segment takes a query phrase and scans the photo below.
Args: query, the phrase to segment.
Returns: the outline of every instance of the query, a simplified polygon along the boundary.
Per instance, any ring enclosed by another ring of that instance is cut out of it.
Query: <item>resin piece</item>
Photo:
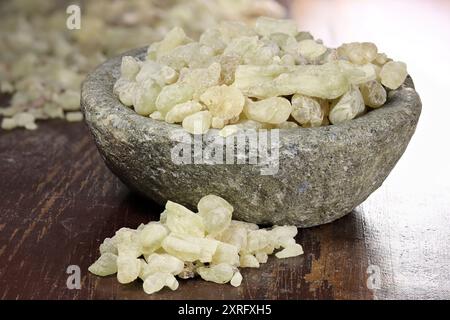
[[[219,54],[223,52],[226,46],[226,43],[222,40],[222,36],[220,32],[217,28],[210,28],[212,29],[207,29],[200,37],[199,42],[200,44],[205,45],[213,49],[215,54]]]
[[[292,116],[300,125],[308,127],[316,127],[321,126],[323,122],[326,115],[327,103],[326,101],[320,101],[316,99],[301,95],[297,94],[292,97],[292,104],[293,110],[291,114]]]
[[[152,119],[157,120],[164,120],[164,114],[163,116],[162,112],[158,111],[155,111],[151,113],[149,117]]]
[[[197,237],[203,237],[205,232],[204,222],[201,216],[191,211],[185,207],[172,201],[168,201],[165,208],[167,213],[165,226],[166,225],[170,231],[179,235],[185,235]]]
[[[226,125],[219,131],[219,135],[222,137],[227,137],[237,133],[238,131],[239,133],[240,127],[237,125]]]
[[[187,102],[175,105],[166,115],[165,117],[165,121],[169,123],[181,123],[186,117],[196,113],[203,110],[204,107],[199,103],[196,101],[189,101]]]
[[[141,250],[143,254],[149,254],[160,248],[163,240],[169,233],[166,227],[159,223],[154,222],[148,224],[143,227],[139,234]]]
[[[161,91],[161,87],[156,83],[152,79],[144,82],[137,84],[135,91],[135,96],[133,101],[133,105],[135,112],[141,115],[147,116],[156,111],[156,100],[158,96]]]
[[[380,74],[381,83],[388,88],[394,90],[399,88],[404,82],[408,76],[407,67],[405,63],[396,61],[392,61],[385,64],[382,68]]]
[[[180,236],[175,235],[171,234],[163,240],[162,245],[163,249],[168,253],[184,261],[191,262],[195,261],[199,259],[201,254],[201,247],[197,244],[187,240]]]
[[[237,116],[242,112],[245,103],[245,99],[243,95],[240,90],[235,87],[231,86],[221,85],[223,86],[215,86],[211,87],[204,92],[200,97],[200,101],[207,106],[212,116],[220,118],[226,121],[232,119]]]
[[[338,53],[340,57],[347,59],[351,62],[357,64],[363,65],[364,64],[370,63],[377,58],[378,50],[375,44],[368,42],[362,42],[364,43],[356,42],[348,43],[341,45],[338,49]]]
[[[206,233],[210,235],[216,235],[227,229],[230,224],[232,216],[232,211],[230,211],[224,207],[218,207],[213,209],[206,212],[202,211],[198,213],[203,219],[204,224]]]
[[[239,266],[239,249],[235,246],[231,244],[219,242],[215,253],[212,259],[212,263],[217,264],[223,263],[227,263],[235,266]]]
[[[7,130],[11,130],[16,128],[17,127],[17,123],[15,119],[13,118],[3,118],[2,120],[1,127],[2,129]]]
[[[243,227],[235,226],[231,226],[225,230],[220,236],[218,239],[223,242],[230,244],[238,248],[239,251],[244,250],[246,249],[247,245],[247,235],[248,231]]]
[[[299,126],[298,124],[292,121],[285,121],[285,122],[278,124],[277,127],[279,129],[291,129],[298,128]]]
[[[298,244],[293,244],[291,245],[286,247],[282,250],[276,253],[275,256],[280,259],[285,258],[293,257],[301,255],[304,253],[303,250],[302,246]]]
[[[118,94],[120,102],[126,106],[131,106],[133,105],[136,93],[138,87],[136,82],[129,81],[124,79],[122,82],[116,82],[115,91],[119,93]]]
[[[377,75],[376,66],[372,64],[358,65],[353,64],[347,61],[340,60],[336,63],[338,63],[341,69],[347,78],[350,84],[358,85],[370,81],[375,80]]]
[[[392,61],[385,53],[378,53],[374,61],[372,62],[380,66],[382,66],[387,63],[387,62]]]
[[[152,274],[160,272],[165,273],[169,273],[175,275],[177,275],[183,271],[184,267],[184,262],[177,258],[168,254],[161,254],[153,253],[145,257],[146,263],[142,260],[141,269],[139,277],[143,279]]]
[[[183,119],[182,124],[183,128],[188,132],[192,134],[203,134],[207,133],[210,128],[211,128],[212,116],[210,112],[208,111],[201,111],[190,115]]]
[[[126,79],[131,81],[135,81],[136,76],[140,70],[140,65],[138,61],[133,57],[129,56],[125,56],[122,58],[121,69],[121,76]]]
[[[141,268],[141,261],[133,256],[125,255],[121,255],[120,252],[117,261],[117,278],[120,283],[125,284],[130,283],[138,278]]]
[[[248,96],[252,96],[253,91],[260,86],[270,85],[278,76],[291,70],[291,68],[285,66],[275,65],[262,66],[244,65],[239,65],[236,70],[235,75],[235,80],[234,85],[238,88],[245,94]]]
[[[285,247],[292,244],[295,244],[295,240],[294,238],[297,234],[297,228],[294,226],[276,226],[269,230],[271,237],[272,246],[273,245],[275,249],[277,249],[281,247]]]
[[[195,69],[187,73],[183,73],[180,78],[180,82],[193,88],[193,99],[196,100],[202,99],[201,98],[206,91],[218,85],[221,74],[221,65],[218,63],[213,63],[207,68],[203,68]]]
[[[282,33],[293,36],[297,36],[298,30],[295,21],[291,20],[287,20],[277,19],[266,17],[261,17],[257,19],[255,27],[256,32],[261,36],[269,36],[274,33]]]
[[[260,266],[260,264],[258,260],[254,255],[250,254],[245,254],[240,256],[240,267],[245,268],[259,268]]]
[[[230,284],[235,287],[237,287],[241,285],[243,278],[240,272],[236,272],[233,276],[231,280],[230,279]]]
[[[382,106],[386,103],[387,97],[387,93],[384,87],[378,81],[374,80],[360,85],[360,90],[364,100],[365,105],[372,108],[378,108]]]
[[[298,43],[298,50],[301,55],[310,61],[313,61],[321,56],[327,52],[327,48],[324,45],[320,44],[313,40],[303,40]]]
[[[174,276],[172,274],[159,272],[148,276],[144,281],[143,284],[143,289],[146,294],[152,294],[157,292],[161,290],[166,286],[170,288],[172,290],[176,290],[178,287],[178,282]]]
[[[256,31],[251,27],[240,21],[223,21],[219,24],[218,29],[220,32],[222,39],[228,44],[235,38],[242,36],[253,36],[257,35]]]
[[[280,70],[287,67],[279,66],[272,69],[281,71],[275,78],[271,78],[260,73],[250,79],[247,77],[245,83],[241,75],[245,69],[238,68],[236,72],[236,80],[235,85],[241,89],[247,96],[262,99],[275,96],[286,96],[298,93],[308,96],[326,99],[334,99],[340,96],[349,90],[350,84],[346,75],[337,62],[331,62],[321,65],[300,65],[291,67],[289,72],[284,73]]]
[[[267,263],[268,259],[268,254],[264,252],[257,252],[255,253],[255,257],[261,265],[261,263]]]
[[[235,73],[237,68],[240,64],[241,62],[241,58],[239,55],[235,54],[230,54],[228,55],[223,55],[221,56],[219,61],[221,65],[221,78],[224,84],[229,85],[231,85],[235,80]]]
[[[193,41],[187,37],[183,29],[178,27],[175,27],[166,35],[162,41],[152,44],[149,48],[147,54],[148,58],[152,60],[156,60],[162,56],[168,54],[177,47],[181,45]]]
[[[361,114],[365,111],[365,107],[364,100],[359,89],[357,87],[353,87],[353,88],[339,99],[335,105],[331,107],[330,113],[328,118],[332,124],[338,124],[352,119]]]
[[[100,254],[111,253],[115,255],[118,255],[118,249],[117,251],[116,241],[110,238],[105,238],[99,248]]]
[[[229,282],[233,277],[235,269],[231,265],[224,263],[220,263],[222,264],[212,265],[208,267],[201,267],[197,269],[198,274],[206,281],[214,282],[219,284],[223,284]]]
[[[270,238],[271,236],[268,230],[260,229],[251,231],[248,232],[247,246],[246,250],[251,253],[259,251],[264,249],[271,244],[271,240]]]
[[[248,119],[271,124],[279,124],[285,122],[289,117],[292,111],[292,107],[290,102],[286,99],[281,97],[274,97],[254,102],[248,99],[244,109],[245,114]]]
[[[163,87],[157,98],[155,103],[158,111],[164,114],[170,111],[171,108],[178,104],[190,101],[193,97],[194,93],[194,88],[188,84],[182,83],[177,83]]]
[[[96,261],[88,268],[89,272],[99,276],[106,276],[111,275],[116,273],[118,269],[117,266],[117,255],[114,254],[109,252],[106,252],[99,257],[97,261]]]
[[[258,230],[259,228],[260,227],[256,224],[243,221],[233,220],[232,220],[230,225],[233,227],[241,227],[245,229],[250,231],[253,230]]]
[[[84,118],[84,117],[82,113],[78,111],[73,111],[75,112],[69,112],[65,114],[65,118],[67,122],[81,122]]]

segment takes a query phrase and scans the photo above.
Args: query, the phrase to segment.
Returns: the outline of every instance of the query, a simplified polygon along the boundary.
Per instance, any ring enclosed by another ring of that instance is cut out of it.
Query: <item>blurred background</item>
[[[416,131],[407,150],[381,188],[374,193],[359,208],[376,238],[377,244],[367,241],[367,248],[373,254],[371,263],[378,263],[383,255],[390,257],[388,264],[392,270],[390,290],[383,291],[379,296],[392,297],[413,297],[412,292],[419,296],[433,299],[432,291],[450,293],[450,281],[447,268],[437,267],[444,261],[450,261],[450,232],[450,153],[449,132],[450,108],[447,104],[450,91],[450,1],[444,0],[298,0],[290,2],[290,12],[301,28],[307,30],[330,46],[336,46],[344,42],[359,41],[375,42],[381,52],[385,52],[394,59],[406,62],[423,104],[422,114]]]
[[[30,113],[37,122],[37,127],[29,125],[27,135],[36,137],[35,146],[43,148],[38,142],[53,143],[47,136],[61,134],[61,120],[78,120],[79,104],[79,86],[87,72],[105,59],[128,49],[145,45],[160,38],[173,26],[180,25],[192,36],[224,19],[242,20],[251,24],[257,16],[289,17],[296,20],[300,28],[323,40],[326,45],[336,47],[345,42],[362,41],[373,42],[392,59],[406,62],[423,103],[423,112],[416,132],[406,152],[382,187],[355,211],[364,216],[364,236],[372,240],[365,242],[369,263],[380,265],[389,279],[389,286],[377,294],[383,298],[423,296],[427,298],[441,297],[450,294],[449,270],[441,267],[443,261],[450,262],[450,195],[449,107],[447,94],[450,94],[450,0],[285,0],[281,1],[261,0],[137,0],[127,1],[109,0],[81,1],[81,30],[66,29],[67,4],[77,2],[57,1],[1,0],[0,6],[0,120],[22,112]],[[17,143],[27,137],[16,129],[8,132],[0,129],[0,186],[6,195],[13,172],[22,170],[12,162],[12,142]],[[53,124],[58,124],[58,129],[53,131]]]
[[[418,129],[402,162],[404,171],[402,188],[414,188],[418,182],[423,184],[423,190],[430,190],[432,185],[449,186],[450,154],[447,138],[448,134],[448,122],[450,118],[450,109],[446,104],[447,94],[450,90],[450,43],[450,1],[444,0],[375,0],[298,0],[291,2],[291,13],[302,29],[309,30],[317,37],[323,39],[329,46],[337,46],[342,43],[354,41],[367,41],[376,43],[381,52],[386,52],[390,57],[406,62],[424,106]],[[398,175],[400,170],[395,170]]]

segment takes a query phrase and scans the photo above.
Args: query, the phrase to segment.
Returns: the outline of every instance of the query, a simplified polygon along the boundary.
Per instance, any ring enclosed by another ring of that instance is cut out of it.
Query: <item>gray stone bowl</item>
[[[279,154],[278,171],[273,174],[262,174],[262,164],[212,164],[207,161],[201,164],[180,164],[172,161],[172,150],[180,144],[180,126],[169,124],[138,115],[133,110],[122,105],[112,92],[113,85],[119,75],[121,55],[106,62],[89,74],[82,87],[81,106],[97,146],[108,167],[128,186],[162,205],[168,200],[176,201],[194,210],[201,197],[208,194],[217,194],[228,200],[235,207],[234,218],[260,224],[291,224],[301,227],[309,227],[331,222],[349,213],[381,185],[405,150],[415,130],[421,111],[421,102],[410,78],[400,89],[390,92],[388,103],[383,107],[344,124],[309,129],[301,128],[279,130]],[[144,58],[145,49],[136,49],[124,54]],[[211,130],[206,140],[211,141],[218,136],[216,130]],[[236,157],[246,156],[237,152]]]

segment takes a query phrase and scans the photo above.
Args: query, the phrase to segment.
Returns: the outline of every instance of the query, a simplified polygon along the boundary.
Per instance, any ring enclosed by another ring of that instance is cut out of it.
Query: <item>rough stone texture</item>
[[[387,105],[344,124],[308,129],[301,128],[280,130],[279,169],[275,175],[261,175],[261,166],[248,164],[225,164],[217,165],[203,164],[177,165],[171,161],[171,151],[178,143],[171,138],[181,127],[141,116],[121,104],[112,92],[113,84],[119,75],[120,56],[106,62],[88,76],[82,87],[82,109],[98,148],[110,169],[129,187],[142,193],[157,202],[162,204],[169,200],[181,203],[193,209],[201,197],[210,193],[221,195],[235,207],[234,218],[261,224],[293,224],[299,227],[307,227],[327,223],[344,216],[361,203],[382,184],[405,150],[415,130],[421,111],[421,102],[410,79],[399,89],[391,92]],[[136,49],[125,54],[143,58],[145,49]],[[212,130],[206,139],[210,140],[217,136],[217,130]]]

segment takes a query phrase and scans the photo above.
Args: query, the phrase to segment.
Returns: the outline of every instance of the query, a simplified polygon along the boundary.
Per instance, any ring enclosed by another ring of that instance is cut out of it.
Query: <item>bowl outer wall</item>
[[[365,115],[342,124],[315,128],[279,129],[279,171],[272,175],[261,175],[262,166],[247,164],[175,164],[171,159],[171,150],[180,143],[173,136],[179,136],[181,126],[141,116],[120,103],[113,93],[113,86],[120,73],[121,56],[129,55],[144,59],[145,47],[127,52],[104,63],[88,75],[82,86],[81,107],[96,144],[107,166],[130,188],[141,193],[162,205],[169,199],[194,209],[202,196],[212,193],[223,197],[235,207],[233,218],[260,224],[295,225],[299,227],[309,227],[331,222],[349,213],[382,184],[405,150],[415,130],[421,111],[421,101],[410,78],[398,89],[389,93],[389,99],[386,105]],[[217,137],[217,130],[210,130],[207,140]]]

